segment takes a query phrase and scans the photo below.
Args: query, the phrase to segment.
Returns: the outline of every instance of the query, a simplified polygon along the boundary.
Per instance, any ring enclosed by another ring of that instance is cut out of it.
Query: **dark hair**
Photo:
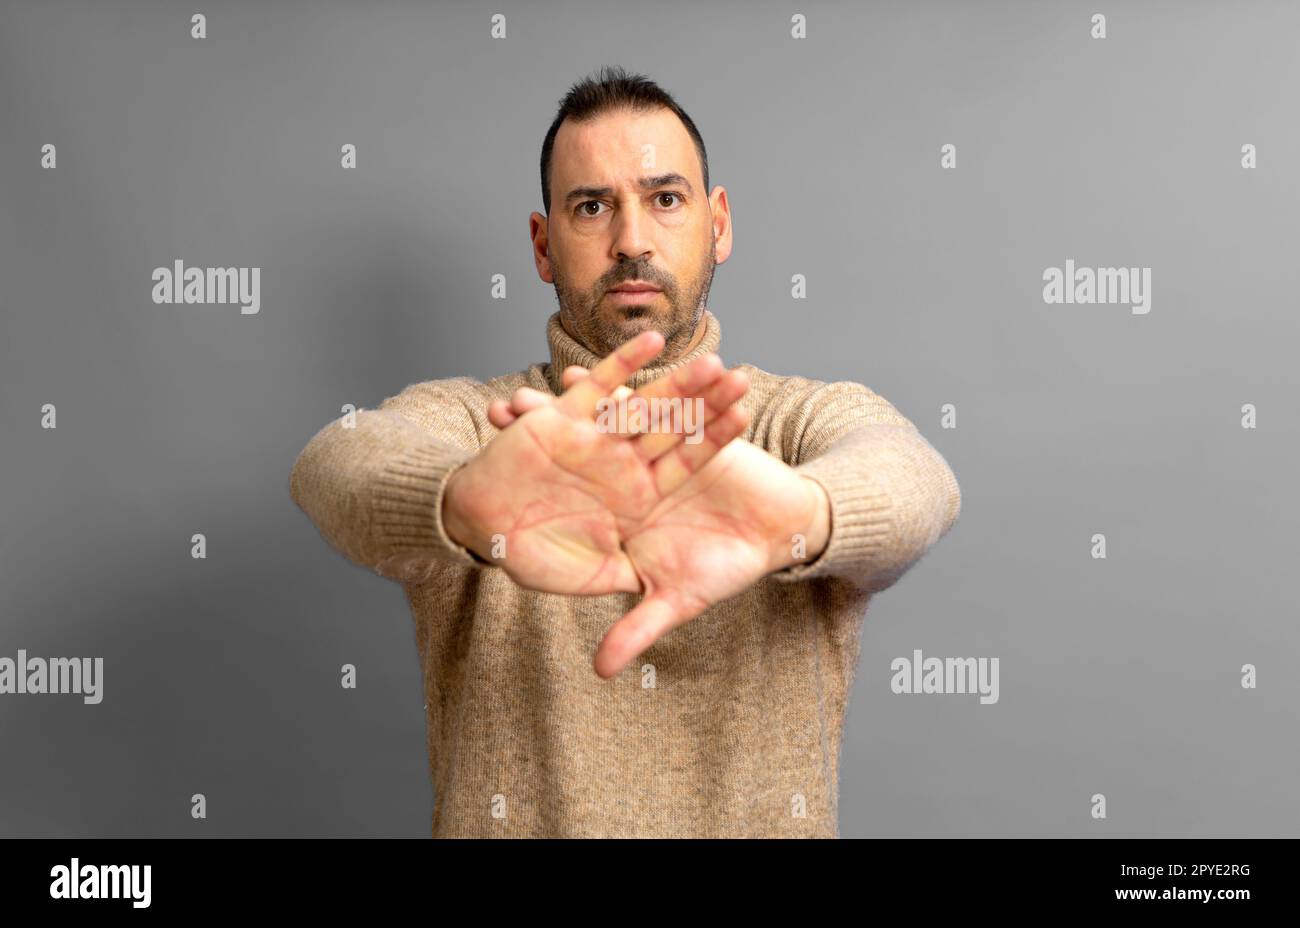
[[[669,93],[642,74],[629,74],[618,66],[605,66],[593,77],[585,78],[574,85],[562,100],[557,114],[544,140],[540,163],[542,190],[545,212],[549,216],[551,193],[549,175],[555,138],[561,124],[566,118],[580,122],[589,120],[611,110],[626,108],[639,112],[662,107],[671,110],[682,122],[693,140],[701,162],[705,197],[710,189],[707,155],[703,140],[695,124]]]

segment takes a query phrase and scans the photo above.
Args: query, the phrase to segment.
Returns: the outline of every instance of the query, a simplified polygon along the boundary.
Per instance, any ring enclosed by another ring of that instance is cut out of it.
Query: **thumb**
[[[702,613],[709,606],[706,602],[671,588],[660,588],[644,597],[640,603],[611,627],[599,644],[593,663],[595,673],[605,679],[615,676],[668,632]]]

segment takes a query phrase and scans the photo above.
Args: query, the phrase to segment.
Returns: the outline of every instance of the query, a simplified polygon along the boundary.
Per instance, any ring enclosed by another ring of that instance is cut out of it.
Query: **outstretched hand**
[[[521,586],[545,592],[594,595],[642,590],[642,582],[621,543],[656,507],[746,427],[747,419],[735,402],[748,388],[743,373],[726,371],[716,353],[703,356],[647,386],[647,395],[683,399],[700,395],[704,401],[702,441],[687,444],[682,433],[620,434],[598,424],[598,405],[663,349],[663,336],[652,329],[624,344],[559,395],[521,415],[511,427],[502,429],[474,458],[453,473],[444,492],[443,521],[451,537],[485,559],[494,560]],[[523,388],[513,397],[522,404],[533,391]]]
[[[740,593],[768,573],[815,556],[824,547],[829,533],[829,501],[819,483],[803,477],[775,456],[736,436],[712,453],[640,516],[618,520],[622,553],[645,595],[641,602],[607,631],[594,657],[594,669],[601,677],[612,677],[664,635],[705,611],[709,606]],[[563,399],[536,390],[520,390],[509,403],[495,400],[488,408],[489,420],[505,433],[514,423],[522,423]],[[562,373],[565,394],[597,374],[575,365]],[[654,395],[663,390],[663,379],[634,392],[623,385],[610,392],[615,399]],[[667,444],[671,435],[641,436]]]

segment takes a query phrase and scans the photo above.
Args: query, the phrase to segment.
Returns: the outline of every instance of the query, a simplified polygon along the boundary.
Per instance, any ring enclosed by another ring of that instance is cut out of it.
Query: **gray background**
[[[349,402],[370,408],[411,382],[460,375],[487,378],[546,358],[543,324],[557,303],[531,262],[526,216],[540,206],[537,155],[558,100],[573,81],[609,62],[648,74],[675,94],[703,131],[714,181],[730,191],[736,252],[717,272],[709,305],[723,323],[723,361],[870,385],[906,413],[954,467],[964,496],[955,530],[869,609],[842,757],[841,828],[845,836],[1298,836],[1300,633],[1294,604],[1298,179],[1300,175],[1300,12],[1292,3],[711,4],[27,2],[0,6],[0,423],[0,656],[103,656],[104,702],[87,707],[78,696],[0,696],[0,835],[428,835],[431,808],[419,663],[402,589],[333,552],[288,497],[288,471],[305,442]],[[234,305],[154,305],[150,272],[179,258],[194,266],[262,266],[262,312],[244,317]],[[1081,265],[1152,266],[1152,311],[1143,317],[1120,305],[1044,305],[1041,272],[1069,258]],[[891,694],[889,661],[917,648],[929,655],[999,657],[1001,700]],[[788,37],[794,10],[809,15],[809,39]],[[507,13],[508,39],[489,39],[490,13]],[[958,145],[958,169],[939,170],[939,146]],[[809,300],[790,300],[791,274],[807,274]],[[342,663],[358,665],[359,690],[338,686]],[[1090,39],[1089,15],[1107,13],[1108,38]],[[192,12],[208,15],[208,39],[189,38]],[[39,428],[41,404],[57,404],[58,430]],[[344,142],[359,147],[357,171],[338,167]],[[192,533],[207,533],[208,559],[190,559]],[[1259,146],[1258,170],[1239,167],[1243,143]],[[189,818],[193,793],[208,796],[207,821]],[[1258,430],[1239,428],[1245,402],[1259,407]],[[495,273],[509,278],[509,300],[489,298]],[[58,169],[39,169],[44,143],[57,144]],[[958,429],[939,428],[943,403],[957,405]],[[1240,688],[1245,662],[1259,667],[1259,689]],[[1107,535],[1108,559],[1089,556],[1093,532]],[[1107,821],[1088,815],[1095,792],[1107,795]]]

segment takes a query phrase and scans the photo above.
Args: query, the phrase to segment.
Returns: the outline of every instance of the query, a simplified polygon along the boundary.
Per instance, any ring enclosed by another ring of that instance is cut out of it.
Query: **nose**
[[[643,257],[652,257],[651,245],[646,224],[646,220],[639,205],[634,206],[621,210],[615,221],[615,233],[612,247],[615,258],[621,260],[636,260]]]

